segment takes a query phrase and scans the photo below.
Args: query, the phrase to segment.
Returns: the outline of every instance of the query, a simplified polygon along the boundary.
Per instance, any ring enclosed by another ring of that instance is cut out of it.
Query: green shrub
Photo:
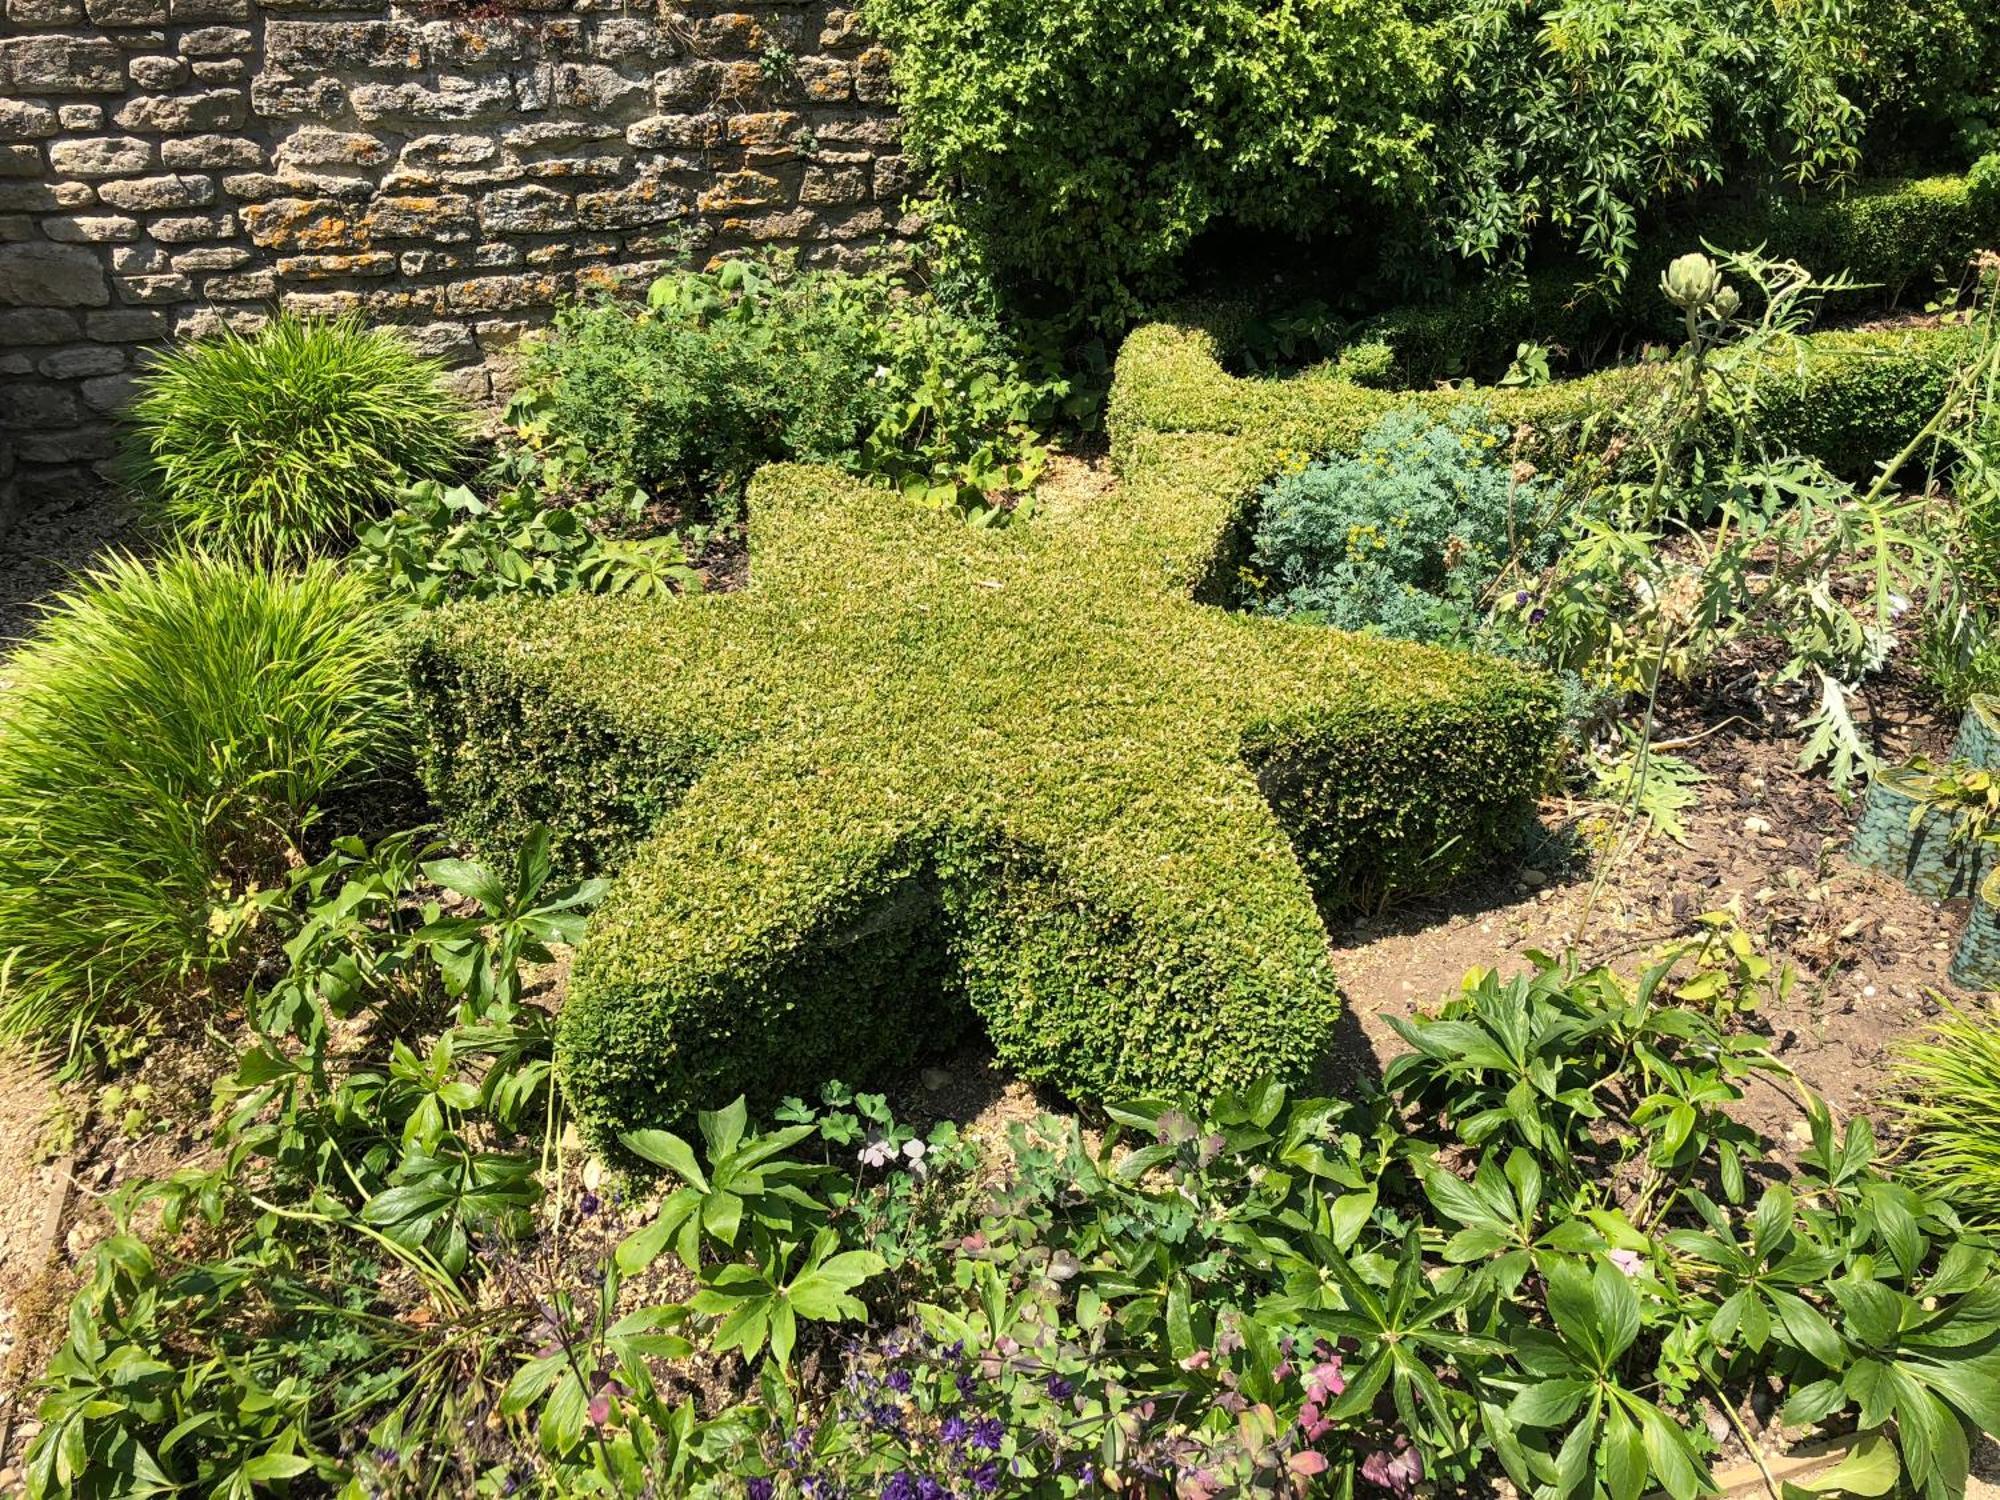
[[[1994,88],[1996,45],[2000,43],[2000,9],[1989,0],[1928,0],[1916,5],[1903,0],[1868,0],[1855,9],[1854,25],[1858,38],[1850,95],[1867,103],[1870,156],[1894,161],[1933,162],[1954,157],[1962,160],[1991,144],[2000,101]]]
[[[1512,561],[1533,572],[1544,563],[1555,533],[1548,527],[1550,502],[1533,480],[1517,481],[1513,473],[1512,432],[1476,405],[1464,405],[1437,422],[1420,408],[1404,408],[1380,420],[1363,435],[1357,451],[1290,469],[1269,486],[1260,504],[1252,551],[1260,609],[1282,615],[1308,613],[1333,626],[1425,642],[1451,643],[1464,639],[1485,613],[1488,595],[1502,567]]]
[[[319,562],[294,577],[251,563],[180,552],[152,565],[114,559],[63,595],[6,669],[11,684],[0,698],[0,947],[8,954],[0,1033],[14,1039],[57,1032],[101,1010],[131,1013],[202,965],[217,946],[210,920],[254,883],[278,877],[325,796],[374,777],[395,760],[401,693],[388,633],[368,608],[366,586]]]
[[[139,482],[166,521],[191,543],[289,560],[340,549],[362,525],[387,510],[402,482],[450,475],[466,453],[467,413],[441,384],[441,365],[418,355],[392,331],[368,327],[357,317],[315,323],[283,313],[251,335],[231,331],[171,348],[155,359],[129,412],[131,462]]]
[[[688,511],[729,511],[757,466],[787,459],[833,463],[946,503],[978,505],[993,492],[1021,489],[1030,479],[1042,452],[1030,426],[1060,388],[1027,379],[995,324],[902,289],[885,273],[798,272],[783,265],[736,260],[713,272],[679,272],[655,281],[642,311],[608,301],[571,306],[559,315],[554,336],[536,346],[526,371],[534,419],[556,437],[581,444],[606,480],[643,486]]]
[[[1543,679],[1499,663],[1201,608],[1262,474],[1227,440],[1158,448],[1088,518],[975,531],[823,470],[768,469],[752,489],[752,590],[658,606],[589,599],[442,611],[414,661],[428,785],[464,831],[501,841],[546,818],[573,863],[623,865],[579,958],[561,1027],[566,1088],[595,1131],[671,1121],[719,1088],[779,1093],[835,1065],[851,1075],[900,1060],[971,1010],[1011,1069],[1084,1096],[1179,1087],[1206,1092],[1270,1069],[1297,1076],[1326,1051],[1338,1003],[1317,905],[1447,882],[1513,835],[1552,749],[1559,694]]]
[[[1402,0],[1128,0],[1084,6],[1052,0],[866,0],[862,14],[892,50],[908,144],[941,185],[945,244],[952,254],[1004,284],[1042,283],[1105,324],[1128,322],[1145,299],[1170,284],[1177,261],[1197,235],[1219,221],[1305,233],[1342,227],[1387,205],[1414,203],[1429,177],[1430,113],[1439,75],[1430,37]]]
[[[1620,0],[1458,0],[1444,9],[1439,42],[1453,67],[1435,149],[1441,172],[1432,217],[1437,237],[1462,259],[1517,265],[1535,241],[1554,241],[1579,256],[1591,279],[1610,289],[1628,284],[1643,221],[1676,198],[1736,177],[1781,176],[1803,183],[1834,181],[1857,166],[1861,113],[1839,90],[1853,40],[1843,0],[1774,5],[1767,0],[1657,0],[1637,7]]]
[[[1677,339],[1678,315],[1658,294],[1659,276],[1674,258],[1703,240],[1716,245],[1762,246],[1770,258],[1793,260],[1831,277],[1845,270],[1863,287],[1830,299],[1834,307],[1877,305],[1941,286],[1957,287],[1974,252],[2000,241],[2000,155],[1989,170],[1982,162],[1970,175],[1876,181],[1837,195],[1765,195],[1736,206],[1711,202],[1668,214],[1646,229],[1630,252],[1631,274],[1617,292],[1581,292],[1590,268],[1580,260],[1544,266],[1520,277],[1490,276],[1436,301],[1409,305],[1363,323],[1350,350],[1390,349],[1398,384],[1419,388],[1470,373],[1497,374],[1525,339],[1558,346],[1574,361],[1591,361],[1635,341]]]

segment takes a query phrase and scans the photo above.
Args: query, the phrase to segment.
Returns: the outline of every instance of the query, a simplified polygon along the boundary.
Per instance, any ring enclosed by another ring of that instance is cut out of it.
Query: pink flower
[[[1610,1251],[1608,1255],[1609,1261],[1627,1277],[1637,1277],[1646,1265],[1646,1258],[1638,1252],[1627,1249],[1617,1248]]]

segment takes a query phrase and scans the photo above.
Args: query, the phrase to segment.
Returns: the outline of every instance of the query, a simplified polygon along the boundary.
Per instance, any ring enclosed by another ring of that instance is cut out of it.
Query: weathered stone
[[[161,90],[173,88],[187,80],[190,73],[188,63],[179,57],[159,56],[143,56],[130,59],[128,70],[133,81],[139,88],[150,90]]]
[[[473,252],[472,263],[475,267],[486,269],[503,269],[521,265],[525,260],[524,254],[519,246],[505,242],[492,242],[478,245]]]
[[[248,101],[241,89],[220,89],[188,94],[139,96],[128,101],[113,116],[120,128],[165,133],[183,133],[231,130],[241,127],[247,115]]]
[[[242,266],[251,259],[251,250],[239,245],[205,246],[179,251],[171,257],[172,269],[179,272],[232,270]]]
[[[127,86],[123,54],[113,42],[100,38],[82,38],[56,35],[0,39],[0,88],[15,94],[72,95],[86,93],[123,93]]]
[[[45,378],[65,380],[113,373],[126,368],[127,356],[121,348],[87,344],[60,349],[43,357],[37,362],[36,369]]]
[[[560,278],[547,272],[470,278],[447,287],[447,303],[454,312],[488,312],[530,306],[551,306],[563,290]]]
[[[126,243],[138,238],[141,223],[136,219],[118,215],[58,215],[43,220],[43,231],[50,240],[71,244]]]
[[[636,17],[610,17],[599,22],[589,41],[589,54],[600,61],[611,62],[634,60],[653,61],[677,55],[681,45],[670,29],[651,19]]]
[[[130,374],[117,374],[85,380],[79,388],[85,402],[96,411],[110,413],[117,412],[127,405],[137,392],[138,384],[136,377]]]
[[[129,304],[149,305],[179,303],[187,300],[193,295],[193,284],[187,276],[169,273],[118,277],[117,283],[121,300]]]
[[[455,18],[426,22],[420,29],[419,47],[422,58],[411,67],[428,67],[442,72],[519,61],[534,52],[537,37],[508,19]],[[545,31],[538,41],[547,49],[554,38]]]
[[[478,212],[480,227],[487,234],[559,232],[574,228],[577,221],[570,195],[547,188],[533,185],[500,189],[488,194],[480,201]]]
[[[386,21],[272,20],[265,27],[265,55],[269,66],[306,72],[342,69],[366,71],[420,71],[425,65],[418,27]]]
[[[834,50],[860,46],[866,38],[859,12],[852,9],[833,9],[826,14],[818,40],[821,49]]]
[[[110,301],[109,288],[98,256],[85,248],[69,245],[29,244],[0,246],[0,305],[46,308],[69,307],[105,307]]]
[[[66,431],[24,433],[18,440],[18,452],[22,461],[49,464],[79,464],[113,457],[119,450],[118,429],[109,423],[79,427]],[[64,476],[50,475],[26,480],[44,501],[58,497]]]
[[[172,336],[182,340],[208,338],[226,330],[249,334],[269,323],[268,315],[253,307],[200,307],[181,310],[177,315]]]
[[[238,232],[234,215],[226,212],[160,217],[148,226],[149,236],[163,244],[176,245],[231,238]]]
[[[86,313],[85,318],[85,332],[89,338],[102,342],[133,342],[153,340],[163,337],[172,329],[169,314],[153,309],[139,308],[123,308],[109,311]]]
[[[129,56],[140,53],[161,51],[167,44],[167,34],[163,29],[145,28],[135,28],[108,32],[108,39]]]
[[[392,275],[397,268],[397,257],[388,251],[369,251],[354,254],[284,257],[277,262],[277,275],[284,280],[319,280],[355,277],[374,277]]]
[[[476,79],[441,77],[434,89],[418,83],[370,83],[353,86],[348,98],[357,117],[366,123],[381,120],[441,121],[469,121],[497,119],[513,105],[513,87],[507,78],[497,75]]]
[[[58,26],[81,22],[84,18],[83,0],[7,0],[5,12],[9,20],[23,27]]]
[[[0,212],[79,208],[94,202],[95,194],[89,184],[74,182],[48,183],[24,181],[18,182],[0,181]]]
[[[74,425],[81,416],[75,397],[66,389],[42,383],[0,385],[0,426],[12,426],[19,429],[54,428]]]
[[[202,284],[202,296],[214,301],[265,301],[275,296],[277,291],[277,278],[274,271],[247,271],[208,277]]]
[[[363,222],[364,234],[374,238],[403,238],[426,239],[442,243],[471,239],[474,225],[473,201],[465,196],[448,194],[435,196],[380,196],[371,203]]]
[[[144,243],[115,246],[110,254],[113,272],[126,275],[162,273],[173,269],[169,254],[165,248],[149,241]]]
[[[842,167],[830,169],[815,166],[807,169],[800,188],[799,203],[811,206],[852,205],[866,201],[870,195],[869,176],[859,167]]]
[[[254,140],[220,134],[208,134],[166,139],[160,146],[162,164],[170,169],[209,168],[255,168],[265,166],[267,158],[264,149]]]
[[[252,108],[257,117],[268,119],[310,118],[331,119],[345,109],[347,96],[341,82],[327,77],[295,79],[280,72],[265,71],[253,78],[250,88]]]
[[[854,67],[845,59],[821,57],[802,60],[798,67],[799,83],[807,98],[819,103],[843,103],[852,99],[854,92]]]
[[[170,19],[177,24],[201,21],[216,21],[248,18],[251,14],[251,0],[169,0]]]
[[[603,121],[576,119],[557,119],[531,122],[504,128],[499,134],[500,143],[511,151],[532,153],[554,146],[565,146],[616,139],[623,133],[620,125]]]
[[[103,127],[104,113],[101,105],[82,103],[59,105],[57,113],[62,128],[71,131],[96,131]]]
[[[388,161],[392,153],[388,145],[372,134],[337,130],[308,125],[300,127],[276,147],[274,158],[281,166],[328,165],[374,166]]]
[[[893,202],[901,200],[911,190],[912,174],[907,159],[899,155],[876,158],[872,168],[872,194],[878,201]]]
[[[119,136],[54,142],[49,148],[51,166],[58,172],[71,176],[88,178],[120,177],[143,171],[153,164],[154,149],[151,143],[137,137]]]
[[[550,100],[554,108],[600,113],[614,109],[625,102],[646,97],[650,91],[650,82],[628,76],[614,68],[600,64],[563,63],[555,68]]]
[[[36,345],[64,342],[75,339],[81,327],[75,314],[40,307],[30,307],[19,310],[0,310],[0,347]]]
[[[57,115],[54,110],[42,105],[23,100],[0,98],[0,140],[30,140],[44,138],[55,134],[59,128]]]
[[[215,183],[206,176],[180,175],[165,175],[154,177],[105,182],[97,190],[100,201],[113,207],[136,211],[199,207],[214,201]]]
[[[418,137],[404,146],[399,158],[399,166],[414,168],[473,165],[489,161],[498,153],[492,139],[479,135],[457,133],[453,134],[431,134]]]
[[[38,146],[31,144],[0,144],[0,177],[39,178],[42,172],[42,153]]]
[[[246,205],[239,210],[243,225],[252,240],[259,246],[304,251],[340,250],[351,247],[362,239],[353,209],[342,204],[313,199],[279,198],[266,202]]]
[[[156,27],[165,25],[169,15],[167,0],[84,0],[86,13],[91,22],[101,27]]]
[[[783,184],[768,174],[747,171],[721,174],[712,186],[701,193],[697,200],[697,207],[704,213],[725,212],[746,207],[764,206],[780,201],[783,194]]]
[[[471,332],[461,323],[440,322],[402,330],[403,336],[419,353],[432,358],[453,359],[476,357],[476,352]]]
[[[576,204],[579,226],[589,229],[627,228],[662,222],[685,215],[687,203],[673,188],[655,177],[641,177],[628,186],[613,190],[578,194]]]
[[[40,238],[36,220],[26,215],[0,215],[0,242],[22,242]]]
[[[654,115],[633,123],[626,128],[626,138],[631,145],[643,148],[707,149],[723,145],[727,130],[726,117],[713,114],[691,114],[687,115]]]
[[[34,372],[35,362],[31,356],[25,353],[11,353],[0,356],[0,375],[9,376],[27,375]],[[0,479],[12,472],[11,468],[12,454],[11,437],[4,432],[0,432]]]
[[[400,272],[407,277],[416,277],[452,271],[462,268],[470,262],[463,252],[432,250],[402,251],[398,258]]]
[[[194,79],[199,82],[210,85],[240,84],[248,73],[248,64],[241,58],[211,59],[194,59],[191,68]]]
[[[253,50],[254,34],[246,28],[227,26],[209,26],[192,29],[182,34],[177,48],[183,56],[191,58],[212,58],[236,56]]]
[[[885,47],[875,46],[862,53],[856,60],[854,82],[856,99],[863,104],[886,105],[894,100],[894,87],[891,56]]]
[[[799,116],[788,111],[765,111],[733,115],[728,119],[727,128],[728,139],[735,144],[762,146],[785,144],[799,125]]]

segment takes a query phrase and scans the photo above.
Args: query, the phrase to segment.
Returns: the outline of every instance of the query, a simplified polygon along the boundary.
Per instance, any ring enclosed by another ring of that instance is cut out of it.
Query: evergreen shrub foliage
[[[1467,636],[1503,566],[1513,559],[1532,572],[1543,564],[1553,539],[1546,514],[1553,501],[1531,477],[1515,477],[1511,432],[1480,407],[1466,404],[1437,421],[1418,408],[1404,408],[1385,417],[1362,436],[1358,451],[1311,462],[1295,459],[1262,498],[1252,549],[1260,609],[1283,615],[1308,614],[1344,630],[1370,630],[1401,639],[1445,643]]]
[[[15,1039],[60,1032],[106,1007],[127,1011],[203,966],[218,949],[212,919],[255,884],[281,876],[324,797],[381,775],[396,760],[402,690],[389,633],[370,607],[367,586],[322,561],[291,575],[248,561],[177,552],[152,565],[114,557],[55,600],[35,634],[7,664],[8,688],[0,697],[0,948],[4,948],[0,1034]]]
[[[1170,283],[1176,261],[1201,231],[1222,220],[1296,233],[1332,229],[1418,198],[1424,189],[1440,71],[1430,32],[1401,0],[1125,0],[1085,6],[1050,0],[869,0],[863,14],[892,50],[908,142],[941,183],[942,246],[954,257],[1005,283],[1041,283],[1109,323],[1129,320],[1145,299]]]
[[[1513,836],[1553,748],[1560,695],[1546,679],[1506,664],[1202,607],[1260,479],[1229,443],[1192,440],[1133,458],[1118,494],[1081,519],[978,530],[820,469],[768,469],[753,487],[751,588],[654,606],[592,599],[444,611],[414,661],[428,782],[439,805],[481,841],[504,841],[546,818],[570,860],[619,866],[579,960],[561,1027],[567,1090],[597,1132],[670,1121],[720,1088],[781,1092],[837,1065],[850,1075],[898,1062],[970,1011],[1010,1069],[1082,1096],[1226,1087],[1268,1071],[1299,1077],[1326,1051],[1339,1005],[1318,906],[1448,881]]]
[[[466,457],[468,413],[441,383],[442,366],[419,355],[395,331],[367,326],[359,317],[317,322],[282,313],[252,334],[225,329],[213,337],[176,344],[156,357],[128,414],[130,466],[163,520],[193,544],[291,560],[341,550],[364,525],[388,511],[403,483],[450,476]]]

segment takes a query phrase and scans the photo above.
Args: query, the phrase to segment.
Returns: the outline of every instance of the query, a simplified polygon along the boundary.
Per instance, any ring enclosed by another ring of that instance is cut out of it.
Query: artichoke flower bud
[[[1717,317],[1725,321],[1733,319],[1742,306],[1742,300],[1739,293],[1732,287],[1725,284],[1718,290],[1713,299],[1713,307]]]
[[[1699,252],[1693,252],[1675,259],[1662,276],[1662,290],[1670,301],[1687,311],[1696,311],[1707,305],[1722,288],[1721,272],[1707,256]]]

